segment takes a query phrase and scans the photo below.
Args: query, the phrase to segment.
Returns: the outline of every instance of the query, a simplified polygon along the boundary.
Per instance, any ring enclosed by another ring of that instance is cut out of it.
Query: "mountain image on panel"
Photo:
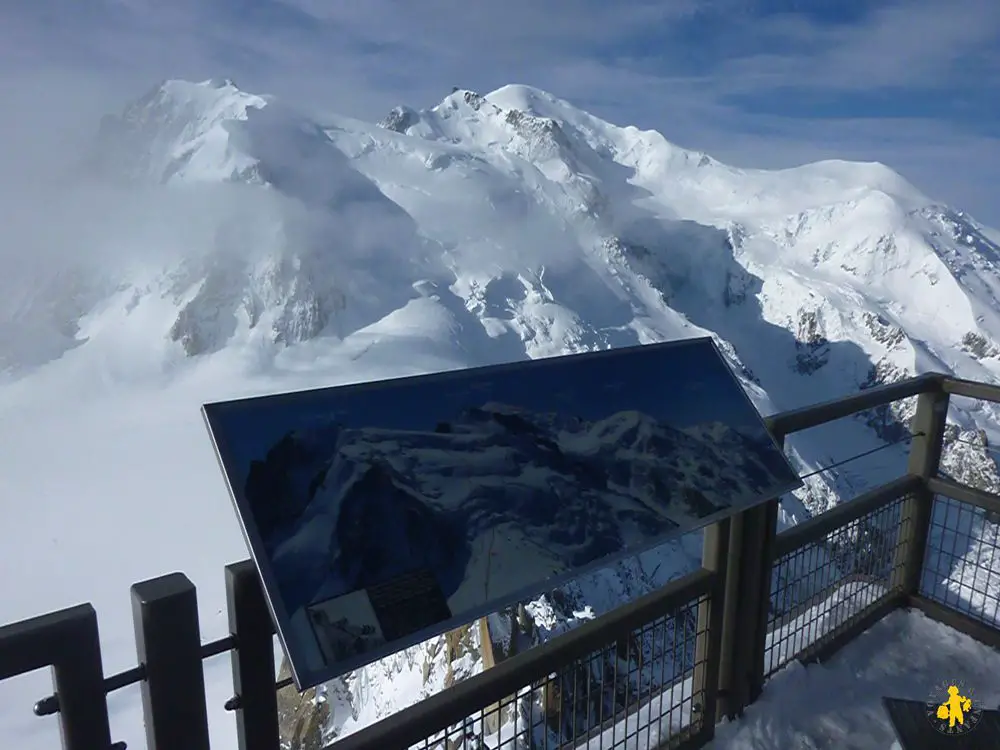
[[[299,681],[341,673],[361,663],[365,650],[376,652],[368,660],[489,613],[597,567],[606,566],[800,486],[799,480],[709,338],[626,349],[611,353],[559,357],[517,366],[478,368],[462,372],[208,404],[204,410],[245,529]]]
[[[260,527],[287,607],[292,615],[307,605],[352,590],[365,588],[421,568],[432,571],[454,611],[465,611],[520,592],[532,583],[569,572],[668,534],[676,528],[695,528],[698,520],[722,512],[738,499],[754,497],[769,489],[786,470],[776,466],[773,446],[715,424],[678,431],[638,412],[618,413],[596,422],[557,421],[496,403],[469,410],[432,433],[366,429],[322,431],[320,444],[313,435],[290,433],[250,470],[244,491]],[[493,547],[504,552],[499,566],[492,566]]]
[[[103,123],[97,147],[80,171],[156,200],[156,212],[115,194],[113,205],[130,219],[103,234],[89,225],[72,236],[60,267],[30,267],[34,276],[0,275],[0,371],[13,382],[95,369],[103,377],[149,378],[235,362],[242,368],[232,379],[250,392],[268,389],[344,382],[710,335],[760,411],[769,415],[933,370],[990,383],[1000,383],[1000,232],[935,196],[936,184],[914,185],[884,164],[830,160],[777,171],[734,166],[672,141],[667,117],[660,132],[612,123],[538,88],[512,84],[484,94],[464,91],[394,109],[377,124],[329,113],[297,114],[279,98],[248,92],[221,80],[164,82]],[[804,488],[782,496],[779,524],[789,527],[900,474],[914,399],[787,437],[784,450],[806,478]],[[329,682],[330,695],[347,696],[332,712],[325,737],[350,733],[483,668],[473,627],[466,656],[450,661],[441,635]],[[700,545],[692,534],[524,600],[536,644],[644,594],[700,564]],[[996,405],[952,398],[941,470],[985,490],[1000,491],[1000,476],[990,451],[1000,438],[1000,410]],[[84,263],[88,249],[123,246],[127,261],[96,267]],[[881,451],[828,472],[820,470],[853,454]],[[350,111],[345,102],[319,102],[333,113]],[[219,490],[208,484],[189,493],[198,499]],[[812,594],[805,578],[797,587],[799,600]]]

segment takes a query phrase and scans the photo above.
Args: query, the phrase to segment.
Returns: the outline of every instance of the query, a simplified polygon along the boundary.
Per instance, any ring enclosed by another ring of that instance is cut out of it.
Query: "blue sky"
[[[998,0],[905,0],[898,2],[862,2],[858,0],[631,0],[502,0],[170,0],[33,0],[7,3],[0,13],[0,93],[5,99],[5,148],[22,159],[53,154],[45,135],[67,148],[89,128],[90,121],[167,77],[203,78],[228,75],[246,90],[283,96],[306,108],[374,120],[399,102],[422,108],[437,103],[454,85],[484,92],[513,81],[541,87],[616,123],[658,129],[670,140],[740,166],[787,166],[825,157],[881,161],[897,169],[927,193],[1000,228],[1000,204],[995,187],[1000,177],[1000,7]]]

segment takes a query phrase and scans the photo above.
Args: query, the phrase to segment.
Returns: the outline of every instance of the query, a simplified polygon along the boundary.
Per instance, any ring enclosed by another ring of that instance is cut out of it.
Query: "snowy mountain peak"
[[[439,140],[455,140],[465,135],[488,137],[500,134],[509,137],[520,135],[525,138],[549,135],[561,130],[562,123],[584,118],[585,113],[543,91],[526,86],[512,85],[504,87],[484,96],[474,91],[457,89],[432,108],[419,111],[403,106],[395,108],[379,124],[394,131]]]
[[[244,93],[228,78],[198,82],[168,80],[125,109],[122,115],[103,119],[94,160],[100,174],[132,182],[142,189],[165,185],[172,189],[157,200],[167,206],[193,189],[200,191],[198,217],[186,215],[183,242],[193,246],[171,249],[168,262],[123,279],[121,295],[127,316],[145,301],[161,297],[170,301],[164,335],[190,356],[217,352],[236,339],[258,346],[270,344],[288,345],[375,322],[414,295],[407,269],[423,260],[424,243],[411,217],[350,163],[320,126],[270,98]],[[383,270],[387,265],[398,269],[404,278],[395,279]],[[158,244],[171,244],[169,232],[154,237]]]
[[[377,123],[379,127],[399,133],[405,133],[410,126],[416,123],[419,119],[419,115],[416,111],[409,107],[403,106],[397,106],[391,110],[389,114]]]
[[[180,79],[166,79],[127,108],[126,112],[142,109],[144,105],[156,101],[170,104],[176,108],[188,108],[188,114],[193,114],[199,106],[203,111],[218,102],[228,100],[232,101],[255,102],[264,101],[268,98],[242,91],[231,78],[217,77],[197,82]],[[192,104],[195,108],[191,109]]]
[[[546,91],[530,86],[522,84],[507,84],[485,95],[486,99],[502,109],[509,110],[515,109],[533,115],[543,117],[552,117],[561,112],[583,114],[578,108]]]
[[[627,183],[656,194],[671,212],[721,227],[734,220],[749,221],[765,215],[789,216],[827,206],[860,200],[874,192],[883,193],[907,213],[931,203],[929,199],[885,164],[830,160],[778,171],[733,168],[700,151],[687,149],[668,141],[660,132],[611,124],[543,90],[522,84],[509,84],[485,95],[458,88],[427,111],[398,106],[379,124],[389,130],[427,140],[454,144],[489,152],[502,151],[534,162],[547,178],[576,184],[581,215],[591,215],[606,202],[598,183],[623,180],[622,168],[634,171]]]
[[[543,90],[515,83],[484,94],[458,88],[428,110],[398,106],[377,126],[339,118],[324,128],[270,98],[243,92],[228,78],[197,82],[167,81],[102,125],[101,154],[123,174],[155,183],[248,186],[256,204],[250,216],[208,219],[209,244],[174,266],[124,280],[127,310],[150,294],[166,294],[176,308],[164,332],[190,355],[213,352],[269,329],[272,343],[291,344],[334,333],[340,338],[411,314],[414,305],[443,325],[440,341],[461,360],[489,361],[712,333],[746,382],[757,383],[770,364],[750,365],[758,336],[733,324],[729,316],[790,332],[782,367],[801,374],[837,370],[834,342],[859,342],[871,358],[843,363],[857,383],[911,370],[917,360],[989,367],[1000,347],[1000,254],[990,232],[959,212],[937,206],[885,165],[831,160],[780,171],[734,169],[700,152],[677,147],[656,131],[613,125]],[[949,312],[938,320],[921,311],[927,304]],[[954,350],[962,355],[947,361],[941,353]]]
[[[202,82],[201,85],[206,85],[216,89],[225,88],[238,89],[239,88],[232,78],[224,77],[215,77]]]
[[[268,104],[269,98],[243,92],[229,79],[211,79],[196,83],[180,80],[167,80],[127,107],[120,116],[106,116],[101,123],[93,160],[101,171],[112,176],[166,182],[176,179],[214,180],[231,178],[251,166],[251,161],[231,144],[230,123],[247,120],[250,112],[261,109]]]

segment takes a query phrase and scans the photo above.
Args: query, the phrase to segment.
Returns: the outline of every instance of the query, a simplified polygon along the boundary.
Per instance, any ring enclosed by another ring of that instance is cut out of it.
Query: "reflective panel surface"
[[[555,586],[583,572],[607,565],[796,488],[799,480],[710,339],[705,338],[205,405],[204,413],[299,689],[309,687]]]

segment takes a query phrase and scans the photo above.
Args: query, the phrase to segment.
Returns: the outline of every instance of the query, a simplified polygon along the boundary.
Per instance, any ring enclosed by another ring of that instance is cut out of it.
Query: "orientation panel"
[[[710,338],[704,338],[210,404],[202,409],[299,690],[310,687],[627,556],[634,555],[800,486],[800,481]]]

